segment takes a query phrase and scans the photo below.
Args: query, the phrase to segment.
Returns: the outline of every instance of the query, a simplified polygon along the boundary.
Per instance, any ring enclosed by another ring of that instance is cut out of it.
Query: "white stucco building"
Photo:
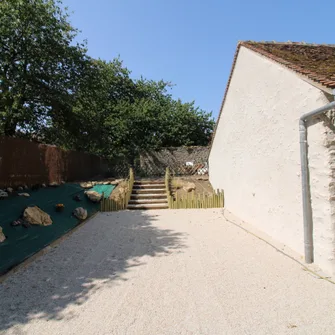
[[[231,72],[222,104],[209,157],[209,170],[210,180],[214,188],[224,189],[225,195],[225,207],[232,213],[290,247],[302,255],[304,254],[304,237],[301,171],[299,141],[299,119],[303,114],[325,105],[334,100],[333,91],[335,87],[335,47],[327,45],[311,45],[295,43],[272,43],[240,42],[237,47]],[[335,139],[332,112],[328,112],[308,122],[308,164],[312,210],[314,250],[314,262],[326,272],[335,275]]]

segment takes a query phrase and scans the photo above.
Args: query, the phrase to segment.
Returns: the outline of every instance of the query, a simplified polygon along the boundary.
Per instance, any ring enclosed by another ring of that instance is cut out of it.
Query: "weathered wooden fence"
[[[97,156],[81,152],[71,151],[67,151],[55,146],[37,143],[26,139],[6,137],[0,137],[0,188],[13,187],[25,185],[31,186],[63,181],[70,182],[86,180],[94,177],[98,175],[106,175],[108,172],[108,161]]]
[[[126,183],[127,181],[127,187],[126,191],[119,200],[109,199],[105,199],[103,196],[102,200],[100,204],[100,209],[102,212],[106,212],[123,210],[127,209],[128,203],[130,199],[134,182],[134,173],[132,168],[129,169],[129,173]]]
[[[168,198],[169,209],[184,209],[215,208],[224,208],[224,194],[223,190],[218,190],[209,195],[204,193],[202,194],[196,194],[192,192],[180,197],[176,192],[176,196],[173,196],[171,192],[171,174],[169,168],[167,168],[165,176],[165,182]]]

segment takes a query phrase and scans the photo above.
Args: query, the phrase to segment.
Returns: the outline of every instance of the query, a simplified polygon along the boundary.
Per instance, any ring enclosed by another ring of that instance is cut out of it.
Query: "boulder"
[[[48,187],[47,186],[44,182],[41,186],[44,188]]]
[[[13,193],[14,189],[13,191],[13,188],[9,187],[6,189],[7,193]]]
[[[28,190],[29,189],[27,185],[24,185],[23,188],[24,190]]]
[[[0,199],[3,199],[8,197],[8,193],[0,189]]]
[[[23,187],[21,186],[20,186],[16,189],[19,191],[23,191]]]
[[[77,208],[73,211],[73,215],[80,220],[85,220],[87,217],[87,210],[83,209],[85,208],[79,207]]]
[[[115,180],[110,182],[111,185],[117,185],[123,181],[123,179],[117,179]]]
[[[87,182],[83,183],[80,183],[80,185],[81,187],[86,189],[91,188],[94,186],[91,182]]]
[[[18,193],[19,196],[28,197],[30,197],[30,194],[26,193]]]
[[[190,182],[189,182],[183,186],[183,188],[186,192],[190,192],[195,190],[196,189],[196,185],[194,183]]]
[[[27,207],[23,213],[23,217],[28,223],[36,225],[40,225],[47,226],[52,224],[52,221],[50,216],[39,208],[40,207],[35,206],[33,207]]]
[[[102,183],[104,184],[102,185],[108,185],[112,183],[110,181],[106,181]]]
[[[1,226],[0,228],[0,243],[4,242],[6,239],[5,235],[3,234],[3,230]]]
[[[100,202],[102,198],[102,194],[99,193],[95,191],[86,191],[85,193],[88,198],[93,202]]]

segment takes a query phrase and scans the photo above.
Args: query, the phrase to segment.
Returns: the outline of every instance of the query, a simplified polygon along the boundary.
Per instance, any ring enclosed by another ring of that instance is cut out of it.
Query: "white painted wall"
[[[299,143],[299,118],[302,114],[324,105],[329,102],[323,92],[301,79],[297,74],[274,62],[242,46],[239,53],[209,159],[209,168],[210,180],[214,188],[225,189],[225,205],[227,209],[245,221],[250,223],[303,255],[303,232]],[[315,263],[327,272],[335,275],[334,248],[334,228],[332,224],[329,197],[330,174],[329,165],[329,153],[325,145],[327,128],[320,122],[308,127],[310,174],[314,225]]]

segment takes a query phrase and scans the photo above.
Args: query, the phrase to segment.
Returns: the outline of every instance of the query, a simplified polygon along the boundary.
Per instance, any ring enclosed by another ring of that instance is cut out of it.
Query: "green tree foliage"
[[[48,143],[53,143],[65,148],[86,151],[109,157],[124,156],[132,158],[141,150],[157,149],[168,146],[195,145],[207,145],[214,126],[214,122],[211,115],[189,103],[173,99],[169,92],[172,87],[170,83],[162,81],[153,81],[144,79],[134,80],[130,77],[130,72],[118,58],[110,62],[92,59],[86,55],[85,45],[73,43],[77,32],[69,23],[66,11],[61,10],[58,2],[50,0],[2,0],[0,4],[0,134],[11,136],[36,136]]]
[[[64,113],[71,113],[72,97],[80,80],[81,74],[87,62],[86,51],[83,46],[71,44],[77,31],[67,22],[68,16],[64,14],[55,2],[42,0],[5,0],[0,2],[0,109],[0,120],[1,132],[10,136],[14,135],[18,127],[24,132],[38,131],[42,127],[50,120],[64,117]]]

